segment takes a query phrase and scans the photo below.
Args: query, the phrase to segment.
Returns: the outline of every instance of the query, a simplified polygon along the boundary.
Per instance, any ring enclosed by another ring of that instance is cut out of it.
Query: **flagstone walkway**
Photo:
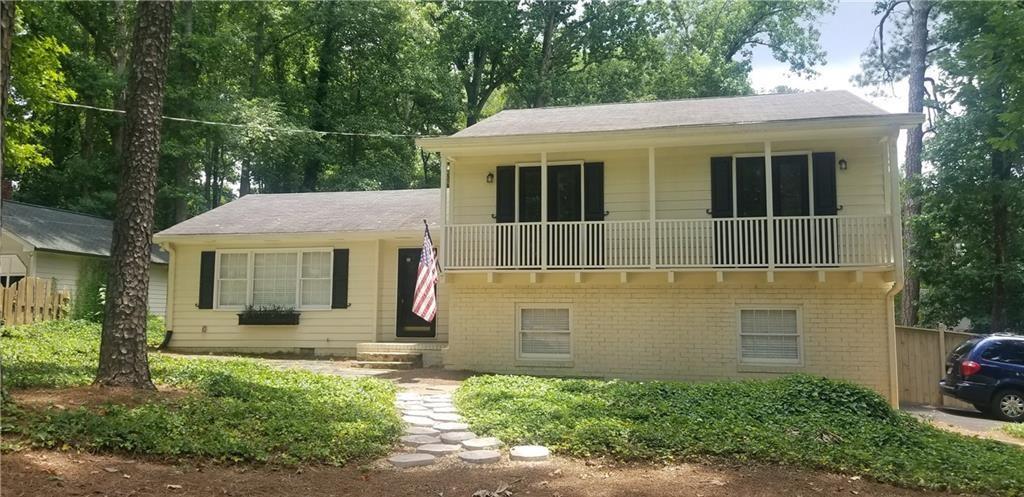
[[[397,395],[396,405],[400,410],[407,425],[406,434],[400,438],[404,451],[392,455],[388,460],[394,467],[405,468],[432,465],[440,459],[453,455],[465,463],[476,464],[488,464],[500,462],[503,457],[501,440],[491,437],[480,437],[471,432],[452,402],[451,393],[422,393],[403,391]],[[516,446],[509,450],[509,461],[544,461],[550,454],[547,448],[539,446]]]

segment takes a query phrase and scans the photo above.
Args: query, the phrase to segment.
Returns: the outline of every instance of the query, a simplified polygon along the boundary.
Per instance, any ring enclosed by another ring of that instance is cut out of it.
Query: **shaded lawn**
[[[1024,495],[1024,449],[990,440],[970,438],[936,429],[890,408],[885,400],[872,391],[848,383],[798,375],[777,380],[691,384],[672,382],[637,382],[542,378],[518,376],[479,376],[468,379],[455,394],[455,401],[475,432],[496,436],[509,444],[530,443],[545,444],[557,452],[577,456],[607,456],[621,460],[664,461],[694,459],[709,456],[787,464],[869,476],[879,481],[914,487],[1015,496]]]
[[[149,359],[154,380],[159,386],[185,390],[188,394],[162,398],[158,396],[141,403],[35,409],[4,403],[3,431],[23,444],[38,447],[120,451],[170,457],[193,456],[232,461],[253,461],[283,463],[313,462],[335,464],[383,455],[390,449],[403,427],[394,406],[395,387],[391,383],[369,378],[351,379],[300,371],[283,371],[269,368],[253,360],[219,360],[170,357],[151,350]],[[99,325],[83,321],[53,321],[35,325],[1,329],[0,342],[5,384],[11,389],[73,387],[91,384],[98,359]],[[163,335],[159,331],[149,338],[151,345],[158,344]]]

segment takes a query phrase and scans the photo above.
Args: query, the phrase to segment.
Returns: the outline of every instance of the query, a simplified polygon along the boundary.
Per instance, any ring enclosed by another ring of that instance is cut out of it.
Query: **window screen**
[[[740,319],[740,356],[741,362],[799,363],[801,359],[800,354],[800,341],[797,310],[792,309],[759,309],[757,310],[741,310]]]
[[[266,306],[277,306],[289,308],[296,308],[296,286],[297,254],[293,252],[271,252],[269,253],[255,253],[253,265],[253,294],[252,305],[257,307]]]
[[[219,306],[229,307],[244,306],[247,302],[247,287],[248,253],[222,253],[220,259],[218,278],[218,300]]]
[[[568,358],[571,354],[571,334],[570,311],[568,307],[546,308],[520,308],[520,315],[519,344],[521,356],[526,357],[555,358]]]
[[[303,252],[302,257],[301,280],[301,306],[306,307],[327,306],[331,305],[331,264],[332,252]]]

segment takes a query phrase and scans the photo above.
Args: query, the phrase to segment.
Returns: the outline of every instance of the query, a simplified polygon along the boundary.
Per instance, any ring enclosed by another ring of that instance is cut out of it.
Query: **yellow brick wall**
[[[889,396],[888,342],[884,285],[869,282],[859,285],[843,281],[822,285],[798,280],[788,283],[756,284],[733,275],[742,282],[710,284],[701,276],[688,283],[557,283],[551,284],[491,283],[453,278],[449,290],[450,336],[445,361],[448,368],[507,373],[594,376],[640,379],[667,379],[702,381],[730,378],[768,378],[787,373],[802,372],[852,380]],[[741,365],[738,359],[738,311],[739,307],[799,307],[803,330],[803,365],[764,367]],[[515,348],[515,307],[528,303],[568,303],[572,310],[572,361],[556,366],[517,360]]]

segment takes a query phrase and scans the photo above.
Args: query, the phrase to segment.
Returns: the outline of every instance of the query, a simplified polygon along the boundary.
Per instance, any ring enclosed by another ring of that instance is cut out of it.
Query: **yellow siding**
[[[710,158],[714,156],[763,152],[763,144],[657,148],[655,152],[656,172],[656,210],[658,219],[707,219],[706,209],[710,208]],[[836,152],[838,159],[846,159],[850,168],[837,172],[838,203],[844,207],[840,215],[882,215],[885,208],[883,146],[876,137],[842,140],[815,140],[776,142],[772,144],[773,154],[795,151]],[[605,164],[605,202],[609,221],[649,219],[648,182],[648,151],[644,149],[569,153],[553,153],[548,155],[549,162],[566,161],[599,161]],[[540,162],[537,154],[516,155],[456,157],[451,172],[451,224],[492,223],[495,206],[495,183],[486,183],[486,175],[500,165]]]
[[[320,240],[304,238],[301,243],[285,240],[258,242],[242,242],[175,245],[175,285],[173,299],[173,348],[183,350],[213,350],[263,352],[279,351],[294,352],[301,348],[313,348],[317,354],[354,355],[357,343],[380,341],[395,341],[395,328],[398,248],[419,248],[420,238],[347,241],[340,237],[326,236]],[[349,309],[302,310],[299,326],[238,326],[236,310],[198,309],[199,273],[200,252],[221,249],[302,248],[327,248],[346,248],[350,249]],[[447,339],[447,316],[446,293],[442,290],[437,342]]]
[[[379,311],[377,341],[385,342],[400,341],[410,339],[399,339],[396,335],[397,303],[397,272],[398,250],[408,248],[420,248],[422,240],[410,240],[405,241],[389,240],[380,242],[380,288],[378,309]],[[438,284],[439,309],[437,318],[436,337],[432,341],[447,342],[448,317],[447,309],[448,295],[445,284]]]
[[[553,278],[532,286],[513,279],[489,284],[468,276],[451,284],[451,334],[445,360],[447,368],[525,374],[600,376],[642,379],[668,379],[703,381],[727,378],[763,378],[799,372],[842,378],[866,385],[885,395],[889,395],[889,377],[885,288],[881,279],[871,276],[862,286],[836,275],[826,286],[815,283],[812,275],[784,275],[774,284],[764,283],[763,275],[729,274],[725,283],[716,285],[706,275],[682,276],[678,284],[665,283],[663,272],[620,285],[595,275],[577,285]],[[743,366],[738,359],[738,309],[742,306],[794,306],[802,312],[804,364],[797,366]],[[542,362],[517,360],[515,352],[515,306],[530,303],[562,303],[572,305],[572,361],[549,367]]]
[[[374,340],[375,297],[374,288],[377,271],[372,261],[376,243],[367,241],[343,243],[324,239],[323,243],[305,245],[309,247],[349,248],[350,252],[349,297],[350,307],[346,309],[314,310],[302,311],[299,326],[238,326],[236,310],[198,309],[200,255],[202,251],[219,249],[302,248],[285,242],[269,243],[175,246],[175,284],[173,299],[173,338],[171,346],[178,349],[198,349],[252,351],[295,351],[299,348],[334,349],[339,353],[352,353],[357,343]]]

